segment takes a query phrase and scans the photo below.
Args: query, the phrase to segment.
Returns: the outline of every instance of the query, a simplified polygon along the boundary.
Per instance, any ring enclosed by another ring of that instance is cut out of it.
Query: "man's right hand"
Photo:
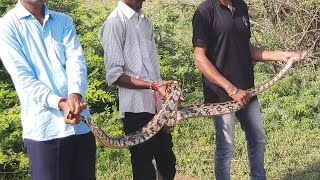
[[[70,100],[65,101],[59,102],[59,105],[58,105],[60,109],[64,114],[64,122],[67,124],[79,124],[80,122],[80,113],[76,114],[73,112],[72,111],[70,106],[69,103],[71,103]]]
[[[239,90],[234,94],[230,96],[233,99],[239,102],[239,103],[242,109],[243,108],[244,108],[248,102],[249,102],[251,97],[250,98],[250,94],[246,91],[241,89],[237,89]]]
[[[166,95],[166,89],[168,85],[175,83],[176,83],[178,82],[173,80],[170,80],[166,81],[156,82],[154,83],[157,91],[159,93],[160,99],[164,99]]]

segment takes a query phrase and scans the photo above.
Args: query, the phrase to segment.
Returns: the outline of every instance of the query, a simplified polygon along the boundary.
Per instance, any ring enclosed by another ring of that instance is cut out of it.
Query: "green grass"
[[[320,117],[318,108],[319,106],[320,93],[319,89],[320,85],[320,72],[318,69],[316,77],[310,67],[304,71],[294,71],[289,78],[281,79],[282,85],[276,85],[271,88],[260,96],[264,122],[267,134],[267,146],[265,162],[268,179],[275,180],[320,180]],[[173,133],[174,141],[174,149],[177,159],[177,173],[194,177],[201,180],[205,180],[214,179],[213,168],[214,170],[214,142],[215,138],[212,122],[210,118],[200,118],[181,122]],[[128,149],[117,150],[106,148],[102,148],[99,144],[97,156],[97,180],[127,180],[132,179],[131,174],[130,156]],[[249,180],[249,171],[245,138],[244,134],[241,130],[238,123],[236,127],[236,150],[232,165],[231,175],[233,180]],[[22,176],[28,173],[24,171],[18,171],[11,174],[9,173],[0,172],[0,180],[26,180],[30,179],[28,175],[24,178]],[[116,6],[118,0],[84,0],[88,6],[93,6],[99,4],[103,4],[110,8]],[[254,72],[262,72],[260,76],[256,76],[256,80],[260,82],[267,80],[273,73],[272,69],[263,68],[261,67]],[[145,1],[143,10],[152,17],[152,9],[159,0]],[[263,44],[271,45],[275,42],[268,42],[276,38],[268,38],[268,36],[273,37],[279,33],[269,35],[265,33],[260,35],[260,30],[256,36],[265,41]],[[187,0],[180,1],[181,2],[196,4],[200,3],[200,0],[193,1]],[[161,0],[161,2],[169,2],[174,4],[179,1],[173,0]],[[164,19],[158,19],[154,17],[153,22],[158,23]],[[177,36],[177,39],[182,38],[192,39],[186,36]],[[188,95],[194,98],[194,93]],[[317,80],[310,80],[313,76]],[[182,19],[181,22],[190,22]],[[256,14],[252,10],[250,14]],[[189,29],[182,29],[185,31],[191,30]],[[258,4],[257,8],[262,8]]]
[[[287,120],[279,121],[275,121],[269,122],[264,122],[267,134],[267,146],[265,163],[268,179],[295,180],[316,180],[320,179],[320,135],[319,137],[320,127],[316,124],[314,124],[309,121],[291,121]],[[184,174],[203,180],[214,179],[213,169],[214,167],[214,134],[213,125],[210,118],[203,118],[199,119],[193,119],[182,122],[176,129],[173,134],[174,140],[174,149],[177,159],[177,173]],[[127,149],[122,150],[100,149],[98,152],[97,175],[97,179],[102,180],[127,180],[131,179],[131,167],[129,161],[130,156]],[[236,128],[236,149],[235,156],[232,162],[232,166],[231,175],[232,179],[241,180],[245,180],[249,179],[249,171],[245,138],[244,134],[237,123]],[[106,154],[110,155],[106,159]]]

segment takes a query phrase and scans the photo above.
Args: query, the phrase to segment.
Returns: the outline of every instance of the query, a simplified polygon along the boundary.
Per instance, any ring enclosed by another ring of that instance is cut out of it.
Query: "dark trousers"
[[[152,162],[153,158],[155,159],[157,169],[165,180],[173,180],[176,172],[175,166],[176,160],[175,156],[172,150],[173,145],[172,140],[171,134],[166,133],[162,130],[147,141],[143,143],[130,148],[133,177],[134,180],[156,180],[156,173],[155,168]],[[125,116],[123,120],[125,134],[129,134],[140,129],[148,123],[154,116],[154,114],[144,113],[125,113]]]
[[[30,167],[31,171],[31,179],[34,180],[95,180],[96,147],[95,138],[91,132],[83,135],[73,135],[68,137],[50,140],[48,141],[36,141],[28,139],[24,139],[24,145],[26,149],[29,160]]]

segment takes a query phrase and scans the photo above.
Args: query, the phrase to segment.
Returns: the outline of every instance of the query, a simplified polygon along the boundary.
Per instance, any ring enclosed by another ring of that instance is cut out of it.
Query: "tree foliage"
[[[247,0],[252,27],[252,44],[272,50],[308,50],[309,56],[303,63],[299,64],[280,81],[269,90],[259,96],[265,122],[270,123],[276,122],[279,127],[284,126],[283,120],[307,122],[311,123],[310,128],[314,128],[320,124],[319,110],[320,106],[320,93],[319,89],[320,83],[319,62],[315,59],[319,59],[320,25],[320,13],[319,0],[305,0],[301,1],[295,0],[286,1],[278,0]],[[172,79],[179,81],[183,88],[183,94],[186,100],[185,104],[202,103],[201,73],[193,65],[193,48],[191,43],[192,31],[191,23],[193,14],[201,0],[194,1],[188,0],[171,1],[167,0],[157,0],[151,2],[145,1],[144,11],[154,24],[155,30],[155,39],[157,44],[161,67],[161,73],[164,80]],[[83,47],[87,61],[89,81],[89,88],[85,95],[88,102],[93,119],[112,136],[122,134],[122,126],[119,120],[117,101],[118,97],[116,86],[108,86],[105,80],[105,71],[103,59],[103,50],[98,38],[98,33],[102,24],[114,7],[94,1],[54,0],[48,0],[47,4],[51,9],[64,12],[73,17],[79,39]],[[23,149],[21,135],[21,127],[19,114],[20,108],[18,99],[10,77],[0,61],[0,171],[9,173],[0,173],[6,179],[28,179],[28,161]],[[98,146],[98,174],[107,178],[99,171],[108,171],[108,167],[112,165],[112,161],[124,161],[119,166],[130,171],[128,160],[129,155],[128,151],[115,151]],[[264,63],[255,63],[255,69],[256,85],[267,80],[274,74],[273,67]],[[16,4],[15,0],[0,0],[0,17]],[[213,137],[202,137],[202,130],[194,133],[195,138],[199,137],[201,143],[211,142]],[[172,134],[175,138],[181,136],[184,131],[180,128]],[[184,130],[188,131],[195,131],[193,126],[187,125]],[[276,126],[267,124],[267,131],[272,131]],[[123,177],[123,175],[111,172],[116,177]]]

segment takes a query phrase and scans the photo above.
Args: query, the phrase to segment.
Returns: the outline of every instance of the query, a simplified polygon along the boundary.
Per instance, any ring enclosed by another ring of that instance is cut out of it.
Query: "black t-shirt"
[[[192,41],[194,47],[207,47],[207,57],[218,70],[221,74],[237,87],[241,89],[248,89],[254,86],[253,66],[252,63],[249,46],[251,33],[247,5],[241,0],[232,0],[234,8],[232,12],[218,0],[205,0],[200,4],[193,17],[193,37]],[[210,103],[227,101],[231,99],[224,90],[203,76],[203,86],[205,102]]]

